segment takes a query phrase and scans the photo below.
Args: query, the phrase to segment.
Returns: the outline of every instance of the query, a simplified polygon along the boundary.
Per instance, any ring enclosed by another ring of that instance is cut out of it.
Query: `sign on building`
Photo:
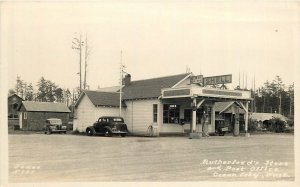
[[[199,75],[195,76],[191,76],[190,81],[191,84],[203,84],[203,75]]]
[[[229,75],[222,75],[218,76],[206,77],[203,78],[203,84],[206,85],[210,85],[223,84],[232,83],[232,74],[227,74]]]

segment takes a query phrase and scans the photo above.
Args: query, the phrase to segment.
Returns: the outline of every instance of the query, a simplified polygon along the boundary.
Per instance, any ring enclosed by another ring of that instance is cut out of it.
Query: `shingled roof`
[[[228,102],[216,102],[215,105],[215,111],[221,113],[233,113],[233,110],[231,108],[232,105],[236,103],[234,101],[230,101]],[[239,106],[241,109],[240,108],[239,113],[243,114],[245,113],[243,109]],[[238,106],[237,103],[236,105]]]
[[[15,96],[21,99],[21,100],[25,100],[24,99],[15,93],[14,94],[8,95],[8,98]]]
[[[286,122],[288,119],[288,118],[280,114],[276,113],[252,113],[251,118],[251,119],[259,121],[263,121],[272,119],[273,118],[278,118]]]
[[[44,102],[24,101],[23,101],[20,107],[25,106],[23,107],[27,110],[25,111],[38,112],[53,112],[68,113],[70,112],[69,108],[63,103]]]
[[[110,92],[96,91],[84,90],[81,95],[75,106],[77,107],[84,95],[86,95],[95,106],[106,106],[119,107],[120,95],[119,93],[115,92]],[[126,106],[123,102],[122,105],[124,107]]]
[[[135,99],[156,98],[160,96],[161,94],[161,89],[164,88],[170,88],[180,81],[182,80],[190,74],[185,73],[185,74],[174,75],[170,76],[155,78],[143,80],[133,81],[131,81],[129,85],[125,86],[122,90],[123,94],[123,99],[126,100]]]
[[[234,101],[229,101],[231,102],[216,102],[215,105],[215,111],[218,112],[224,111],[234,103]]]

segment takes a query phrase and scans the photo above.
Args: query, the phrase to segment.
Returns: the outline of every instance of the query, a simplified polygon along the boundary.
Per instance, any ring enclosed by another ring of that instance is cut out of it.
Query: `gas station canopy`
[[[212,88],[193,86],[189,87],[173,88],[162,89],[162,98],[164,99],[171,98],[198,97],[203,97],[220,99],[224,99],[241,100],[248,101],[252,100],[250,91],[234,90],[227,90]]]

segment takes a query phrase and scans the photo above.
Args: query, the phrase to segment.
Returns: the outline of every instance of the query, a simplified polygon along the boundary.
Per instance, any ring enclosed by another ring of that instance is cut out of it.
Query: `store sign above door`
[[[191,76],[190,81],[191,84],[200,84],[204,86],[204,85],[208,85],[225,84],[232,83],[232,74],[230,74],[226,75],[215,76],[207,77],[203,77],[203,75],[193,76]]]

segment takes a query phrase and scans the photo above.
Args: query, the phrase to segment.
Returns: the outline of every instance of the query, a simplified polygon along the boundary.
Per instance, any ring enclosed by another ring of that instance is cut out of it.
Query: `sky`
[[[295,81],[296,64],[299,60],[300,5],[297,1],[176,1],[117,1],[81,2],[4,2],[1,7],[2,45],[5,49],[3,54],[8,67],[8,87],[13,88],[16,82],[17,75],[26,82],[35,85],[42,76],[63,88],[72,89],[79,86],[79,56],[78,51],[72,49],[72,40],[81,33],[83,40],[87,34],[90,53],[88,58],[87,77],[87,82],[91,89],[119,85],[121,54],[122,50],[122,61],[126,67],[125,71],[131,74],[132,80],[138,80],[184,73],[187,67],[196,75],[211,76],[233,74],[233,83],[228,86],[232,88],[240,83],[242,87],[252,88],[254,77],[256,88],[263,85],[267,80],[272,81],[277,74],[287,86]]]

